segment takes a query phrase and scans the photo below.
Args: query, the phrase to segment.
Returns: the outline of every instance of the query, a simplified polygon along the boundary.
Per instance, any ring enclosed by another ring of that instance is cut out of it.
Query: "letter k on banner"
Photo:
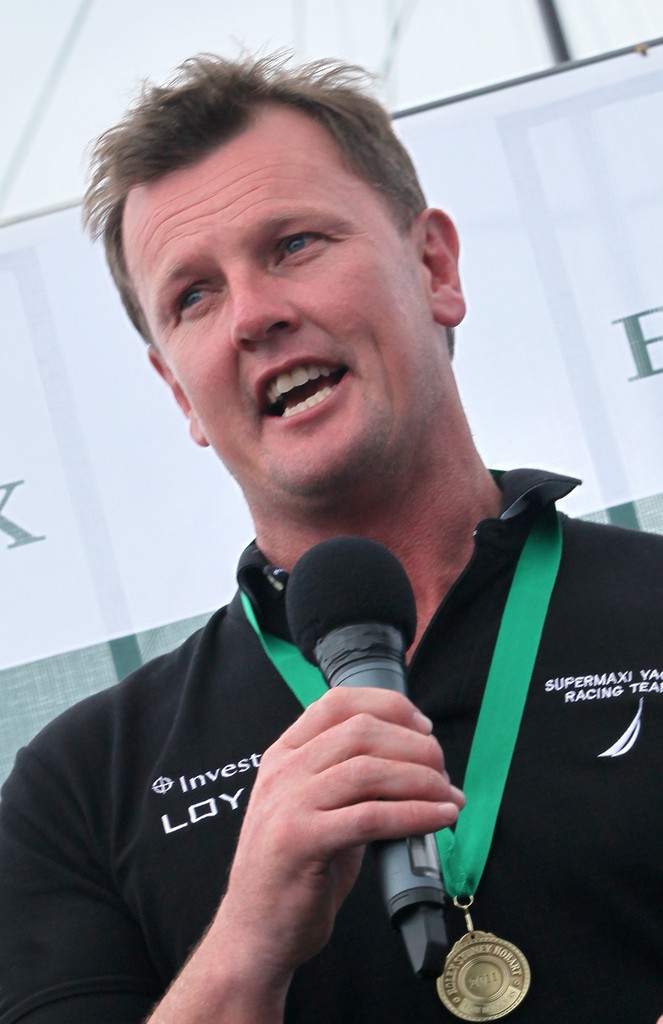
[[[32,534],[15,522],[4,516],[3,511],[15,489],[25,481],[19,480],[11,483],[4,484],[0,484],[0,530],[11,538],[12,542],[7,545],[8,548],[13,548],[35,542],[44,540],[46,536],[37,536]]]

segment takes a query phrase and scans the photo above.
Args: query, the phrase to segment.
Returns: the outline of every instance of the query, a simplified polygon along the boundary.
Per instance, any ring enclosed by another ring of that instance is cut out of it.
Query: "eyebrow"
[[[312,219],[320,221],[322,226],[332,231],[346,232],[352,229],[351,222],[338,213],[334,212],[321,210],[313,207],[302,207],[292,212],[275,214],[256,225],[256,235],[275,235],[306,227],[300,222]]]
[[[179,262],[174,265],[159,284],[158,290],[159,298],[164,293],[170,290],[184,280],[189,280],[196,275],[193,262],[188,261]]]
[[[159,326],[164,326],[168,323],[170,299],[171,293],[186,282],[190,282],[199,276],[193,262],[187,260],[176,263],[159,282],[156,292],[156,305],[157,321]]]
[[[304,222],[310,219],[315,219],[320,222],[320,228],[339,233],[347,233],[353,229],[350,221],[335,213],[327,212],[311,207],[303,207],[295,211],[273,215],[255,225],[254,234],[257,238],[279,235],[306,229]],[[168,270],[164,277],[159,283],[156,296],[158,321],[161,326],[167,319],[166,298],[177,286],[200,276],[199,260],[186,259],[178,262]]]

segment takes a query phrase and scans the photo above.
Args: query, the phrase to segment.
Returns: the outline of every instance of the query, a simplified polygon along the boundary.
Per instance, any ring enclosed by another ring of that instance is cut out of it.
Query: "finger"
[[[429,834],[454,824],[457,820],[459,811],[457,804],[451,801],[438,803],[426,801],[411,800],[389,801],[369,801],[332,811],[318,817],[318,842],[329,858],[342,850],[367,844],[376,840],[400,839],[409,836]]]
[[[447,776],[426,765],[391,761],[376,756],[362,755],[332,766],[323,772],[314,783],[316,803],[320,810],[330,810],[372,800],[423,800],[435,803],[454,802]]]
[[[463,796],[450,785],[441,748],[434,737],[361,714],[314,737],[302,747],[282,749],[277,743],[264,754],[255,786],[255,800],[261,794],[274,812],[282,803],[286,794],[297,793],[297,803],[309,811],[376,798],[423,798],[443,801],[450,800],[462,806]],[[425,780],[426,788],[408,781],[408,771],[414,771],[412,778]]]
[[[294,747],[303,745],[315,736],[359,713],[367,713],[378,719],[400,725],[426,735],[432,733],[432,723],[403,695],[398,692],[376,688],[337,687],[331,689],[306,709],[296,722],[283,734],[279,742]]]
[[[292,753],[299,753],[313,772],[321,773],[332,766],[363,755],[373,755],[387,760],[412,762],[426,765],[440,773],[444,771],[444,759],[441,747],[433,735],[423,734],[406,727],[379,719],[370,714],[361,712],[317,735]]]

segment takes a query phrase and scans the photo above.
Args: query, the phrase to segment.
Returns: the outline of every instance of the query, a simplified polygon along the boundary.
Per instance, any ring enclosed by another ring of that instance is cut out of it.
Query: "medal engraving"
[[[442,974],[437,982],[438,994],[442,1002],[455,1016],[468,1021],[487,1021],[496,1020],[508,1014],[524,999],[530,985],[530,968],[522,952],[514,945],[487,932],[471,931],[454,944],[447,957]]]

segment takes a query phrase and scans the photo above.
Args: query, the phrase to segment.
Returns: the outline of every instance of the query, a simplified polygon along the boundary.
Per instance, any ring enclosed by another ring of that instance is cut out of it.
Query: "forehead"
[[[383,204],[377,192],[347,167],[335,142],[323,127],[303,113],[286,108],[268,107],[261,110],[241,134],[222,145],[197,163],[173,172],[156,181],[134,187],[129,193],[124,211],[123,236],[127,262],[133,277],[136,252],[147,247],[157,251],[175,237],[180,237],[188,231],[203,231],[221,218],[228,229],[268,216],[277,208],[284,217],[308,205],[327,204],[349,207],[354,202]]]

